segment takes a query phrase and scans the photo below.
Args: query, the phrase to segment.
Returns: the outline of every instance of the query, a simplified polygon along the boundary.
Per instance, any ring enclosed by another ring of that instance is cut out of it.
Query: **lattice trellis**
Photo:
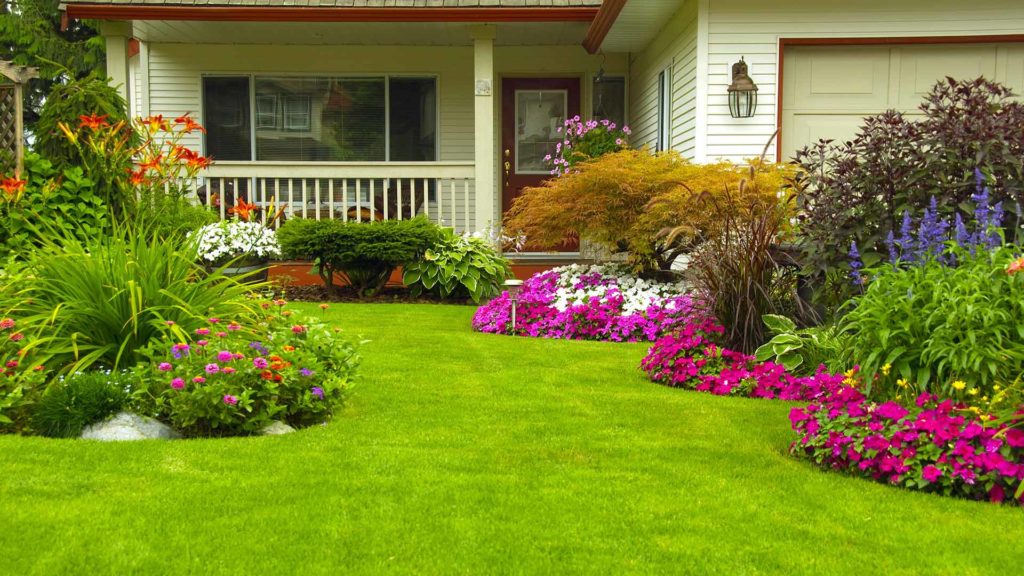
[[[15,100],[15,89],[13,84],[0,84],[0,173],[7,173],[14,171],[17,154],[17,144],[19,137],[16,119],[17,107]]]
[[[13,158],[14,170],[16,174],[20,174],[23,166],[23,151],[24,136],[22,99],[23,87],[28,80],[38,77],[38,69],[18,65],[8,61],[0,61],[0,74],[14,84],[4,84],[0,90],[0,147],[0,157]]]

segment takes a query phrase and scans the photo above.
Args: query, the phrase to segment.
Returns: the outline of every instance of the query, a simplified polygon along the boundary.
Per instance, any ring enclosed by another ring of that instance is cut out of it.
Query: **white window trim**
[[[656,150],[660,152],[671,148],[671,134],[672,88],[671,65],[661,71],[658,76],[658,101],[657,126],[658,132],[657,137]]]

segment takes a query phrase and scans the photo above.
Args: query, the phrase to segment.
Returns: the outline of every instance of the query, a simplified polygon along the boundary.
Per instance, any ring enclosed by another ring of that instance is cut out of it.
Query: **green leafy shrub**
[[[512,273],[508,260],[502,256],[491,242],[483,237],[458,235],[450,228],[441,229],[438,240],[418,258],[404,264],[403,282],[417,295],[424,290],[438,295],[443,298],[470,298],[475,302],[498,295],[505,279],[511,277]]]
[[[1013,213],[1024,198],[1024,130],[1024,105],[1004,86],[984,79],[957,81],[949,78],[936,84],[920,106],[920,117],[908,117],[893,111],[866,118],[856,137],[842,144],[823,141],[797,152],[796,161],[803,171],[798,183],[803,262],[810,273],[820,277],[833,269],[848,270],[846,252],[855,241],[867,267],[885,259],[887,234],[898,231],[903,210],[920,213],[934,196],[943,216],[959,210],[966,217],[971,196],[975,191],[975,169],[988,174],[994,203],[1002,200],[1005,209]],[[838,304],[851,294],[849,282],[828,286],[836,293],[827,304]],[[1014,240],[1015,227],[1007,227],[1008,240]]]
[[[120,411],[126,406],[129,398],[129,377],[125,374],[102,372],[90,372],[86,373],[74,373],[67,377],[60,377],[49,385],[32,411],[32,431],[45,436],[70,438],[80,436],[83,429]]]
[[[19,192],[4,194],[0,198],[0,244],[8,254],[23,255],[39,244],[42,236],[61,236],[70,235],[82,241],[104,234],[109,226],[109,216],[107,207],[102,198],[96,194],[94,185],[84,174],[80,167],[71,167],[59,172],[52,163],[35,154],[30,153],[25,156],[25,170],[22,175],[23,183]]]
[[[848,359],[851,364],[859,364],[864,374],[878,374],[878,378],[867,383],[871,397],[906,399],[925,391],[947,398],[978,404],[984,398],[992,399],[1016,386],[1024,373],[1024,308],[1021,304],[1024,277],[1011,268],[1021,250],[1016,247],[999,247],[990,252],[982,250],[973,255],[967,250],[957,251],[957,266],[952,267],[935,259],[907,268],[884,267],[867,273],[872,278],[864,294],[852,301],[839,327],[849,336]]]
[[[0,370],[0,432],[16,432],[25,428],[31,408],[42,392],[47,377],[38,348],[38,343],[33,332],[27,334],[21,323],[6,315],[0,321]],[[4,285],[1,290],[8,290]]]
[[[84,370],[95,365],[113,369],[133,366],[139,358],[138,351],[162,334],[167,322],[173,322],[177,329],[186,331],[199,327],[211,316],[243,317],[255,314],[254,306],[243,299],[250,289],[216,270],[207,274],[197,263],[194,246],[168,243],[118,226],[110,234],[83,242],[74,238],[50,238],[26,260],[25,267],[28,276],[12,281],[0,295],[0,307],[34,331],[44,335],[41,346],[53,360],[46,365],[71,371]]]
[[[366,223],[331,220],[291,220],[278,229],[278,241],[284,253],[290,257],[311,260],[329,293],[337,294],[334,276],[338,273],[355,289],[360,297],[373,295],[381,289],[397,266],[415,259],[437,241],[439,228],[424,217],[418,217],[410,220],[392,220]]]
[[[82,166],[80,151],[66,136],[59,125],[77,126],[81,116],[104,116],[110,124],[127,123],[129,119],[127,108],[127,104],[116,88],[109,85],[106,79],[95,75],[89,75],[83,78],[70,80],[63,84],[56,84],[45,100],[35,127],[34,150],[43,157],[51,161],[58,170],[76,166]],[[130,161],[125,167],[130,166]]]
[[[358,368],[359,357],[354,344],[322,323],[290,316],[285,312],[254,323],[229,322],[226,318],[211,318],[205,326],[194,331],[182,340],[171,340],[170,336],[152,344],[144,353],[146,360],[136,371],[141,383],[135,397],[137,406],[145,413],[165,421],[178,430],[193,436],[253,434],[277,419],[296,427],[325,422],[341,405]]]
[[[834,325],[821,326],[799,329],[794,321],[785,316],[769,314],[762,317],[765,325],[774,337],[755,351],[756,361],[763,362],[771,361],[782,365],[789,371],[811,376],[822,364],[831,372],[840,372],[844,367],[844,359],[846,348],[845,338]]]

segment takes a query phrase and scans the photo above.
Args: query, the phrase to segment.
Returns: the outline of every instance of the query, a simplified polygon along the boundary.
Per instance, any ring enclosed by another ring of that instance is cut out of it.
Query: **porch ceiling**
[[[164,43],[221,44],[341,45],[409,45],[432,46],[472,46],[471,23],[441,22],[240,22],[142,20],[133,22],[133,36],[141,41]],[[496,46],[579,45],[587,34],[588,22],[509,22],[496,24]]]
[[[661,29],[686,2],[691,2],[697,0],[633,0],[626,2],[619,15],[615,21],[601,45],[601,49],[605,52],[638,52],[643,50],[656,36]]]

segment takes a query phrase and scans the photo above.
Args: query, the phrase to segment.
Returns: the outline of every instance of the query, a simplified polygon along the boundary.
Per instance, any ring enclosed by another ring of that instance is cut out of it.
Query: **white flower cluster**
[[[260,258],[280,256],[281,252],[274,231],[259,223],[234,220],[219,222],[207,225],[188,235],[191,239],[194,233],[198,238],[197,245],[200,258],[211,263],[230,259],[245,255],[250,255]]]
[[[616,288],[623,298],[623,315],[644,312],[651,304],[662,304],[665,300],[686,293],[686,286],[681,283],[662,283],[647,281],[632,275],[617,266],[587,265],[574,264],[553,269],[559,276],[554,300],[550,306],[562,311],[573,305],[585,303],[596,296],[603,302],[607,301],[608,293]],[[579,289],[575,288],[583,276],[597,273],[606,279],[614,279],[614,283],[602,282],[598,285]],[[674,302],[668,302],[665,308],[671,311],[674,307]]]

